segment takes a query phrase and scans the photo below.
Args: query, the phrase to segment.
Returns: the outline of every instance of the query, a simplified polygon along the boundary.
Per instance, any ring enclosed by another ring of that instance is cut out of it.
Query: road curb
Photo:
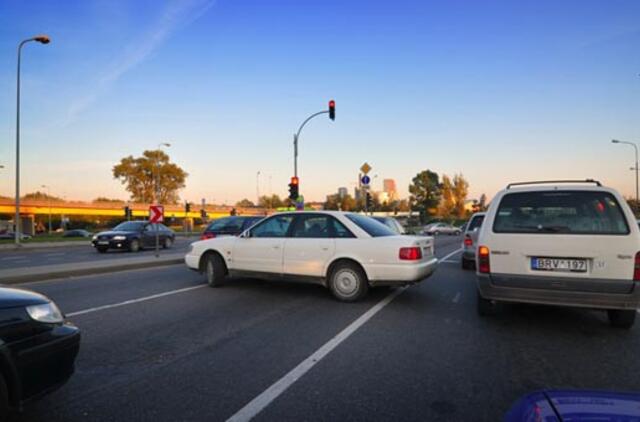
[[[88,266],[69,268],[61,268],[57,269],[44,267],[40,268],[36,267],[31,271],[20,273],[11,274],[4,276],[0,274],[0,284],[16,284],[28,282],[43,281],[54,279],[115,272],[173,265],[184,264],[184,257],[172,257],[164,259],[162,258],[144,261],[108,263],[109,265],[102,263],[91,262],[87,264],[99,264],[94,266]]]

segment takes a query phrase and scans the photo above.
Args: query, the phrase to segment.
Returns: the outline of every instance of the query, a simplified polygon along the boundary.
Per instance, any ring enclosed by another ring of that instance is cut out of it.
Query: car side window
[[[262,238],[279,238],[286,237],[290,225],[294,217],[290,215],[280,215],[278,216],[274,216],[262,222],[250,231],[251,237]]]
[[[334,217],[330,217],[330,229],[331,237],[338,238],[355,238],[355,236],[350,230]]]
[[[324,215],[302,215],[297,218],[292,234],[292,237],[299,238],[327,238],[331,237],[328,216]]]

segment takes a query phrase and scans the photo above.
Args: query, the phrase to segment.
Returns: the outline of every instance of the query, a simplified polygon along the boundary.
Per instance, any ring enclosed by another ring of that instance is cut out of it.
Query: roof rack
[[[592,179],[587,179],[583,180],[556,180],[542,181],[520,182],[512,183],[508,184],[506,189],[509,189],[515,186],[529,185],[540,184],[549,184],[568,183],[572,184],[579,183],[591,183],[597,186],[602,186],[600,182]]]

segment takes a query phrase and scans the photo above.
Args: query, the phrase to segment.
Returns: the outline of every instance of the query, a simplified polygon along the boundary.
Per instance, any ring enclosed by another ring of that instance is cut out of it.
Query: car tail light
[[[420,247],[402,247],[404,248],[400,248],[399,254],[399,258],[402,260],[418,260],[422,259],[422,251]]]
[[[490,252],[488,247],[484,246],[480,246],[478,249],[478,271],[481,273],[490,273]]]
[[[467,247],[472,247],[473,245],[473,241],[470,236],[465,236],[464,241],[464,246]]]
[[[201,240],[212,239],[210,238],[214,238],[217,236],[213,233],[209,232],[204,232],[201,236]]]
[[[635,256],[634,273],[633,281],[640,281],[640,252],[638,252]]]

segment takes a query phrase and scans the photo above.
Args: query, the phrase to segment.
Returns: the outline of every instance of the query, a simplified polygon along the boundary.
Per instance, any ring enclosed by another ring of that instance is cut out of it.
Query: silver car
[[[475,261],[479,231],[485,218],[485,212],[480,212],[472,215],[465,229],[462,247],[463,253],[462,251],[461,263],[463,269],[475,269]]]
[[[453,235],[460,235],[462,232],[460,228],[446,223],[435,223],[427,226],[426,225],[423,231],[423,234],[437,236],[442,234]]]

